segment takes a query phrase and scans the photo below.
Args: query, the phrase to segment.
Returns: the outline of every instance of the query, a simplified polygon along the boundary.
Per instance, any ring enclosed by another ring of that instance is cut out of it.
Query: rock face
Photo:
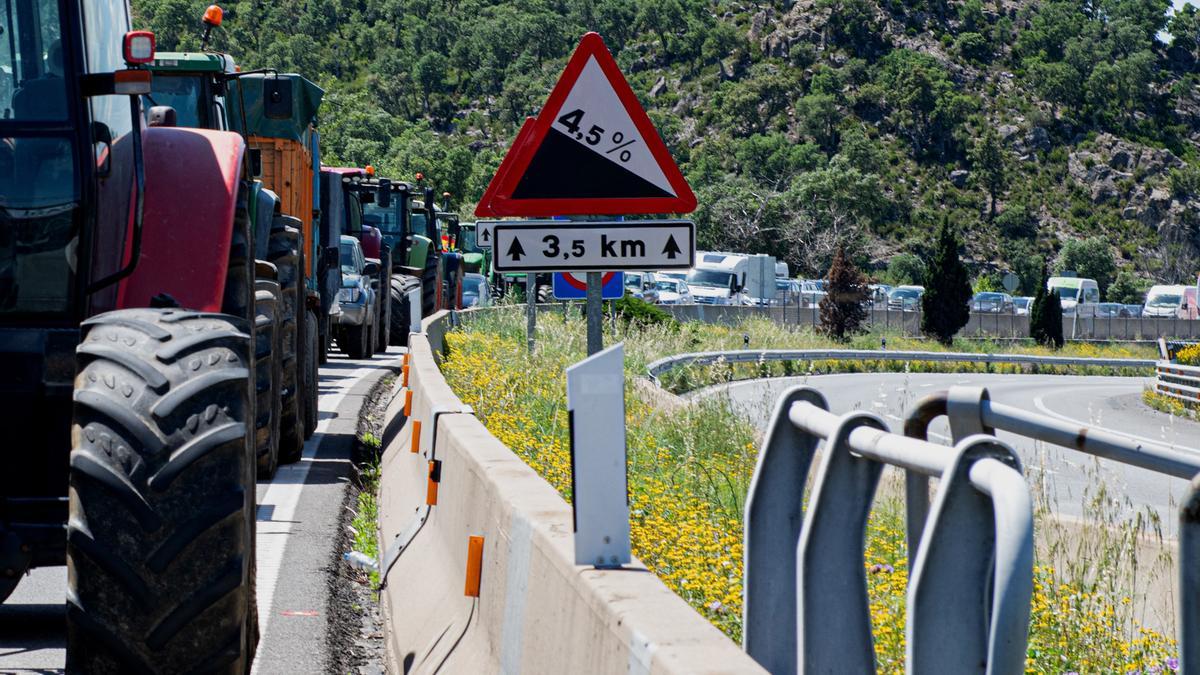
[[[1109,200],[1129,200],[1134,198],[1133,192],[1136,183],[1145,183],[1152,178],[1165,178],[1169,170],[1183,166],[1184,162],[1168,150],[1145,147],[1108,134],[1100,134],[1089,149],[1079,149],[1069,154],[1068,169],[1071,178],[1089,188],[1092,202],[1099,203]],[[1170,194],[1163,189],[1158,201],[1170,200]]]
[[[950,173],[949,178],[950,182],[957,188],[963,188],[966,186],[969,176],[969,172],[965,170],[955,170]]]
[[[1137,222],[1158,232],[1162,242],[1172,242],[1193,250],[1200,249],[1200,195],[1174,195],[1168,187],[1167,178],[1170,170],[1183,167],[1184,162],[1168,150],[1151,148],[1103,133],[1086,149],[1079,149],[1069,154],[1068,171],[1071,178],[1086,188],[1093,203],[1115,202],[1124,220]],[[1189,258],[1182,250],[1166,258]]]

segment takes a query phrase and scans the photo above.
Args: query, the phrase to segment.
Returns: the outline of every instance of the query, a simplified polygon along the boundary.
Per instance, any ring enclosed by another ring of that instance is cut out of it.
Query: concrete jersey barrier
[[[386,575],[382,596],[390,673],[761,673],[765,671],[637,561],[624,570],[599,570],[574,564],[572,510],[556,491],[467,412],[442,377],[433,355],[442,349],[426,336],[445,334],[445,312],[424,321],[425,334],[413,334],[410,340],[409,383],[413,398],[410,418],[402,416],[405,393],[401,387],[385,421],[380,510],[381,549],[408,541]],[[467,597],[468,537],[484,537],[478,598]],[[430,461],[441,461],[435,506],[427,506]],[[411,452],[415,435],[418,453]]]

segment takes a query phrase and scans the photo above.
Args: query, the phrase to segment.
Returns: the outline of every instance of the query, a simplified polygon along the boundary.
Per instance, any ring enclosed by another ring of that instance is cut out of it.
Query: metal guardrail
[[[991,436],[975,435],[950,448],[890,433],[884,420],[865,411],[833,416],[819,391],[801,385],[781,396],[752,480],[746,506],[744,649],[771,673],[822,672],[875,672],[864,556],[868,514],[883,467],[887,463],[924,476],[940,476],[940,489],[910,581],[906,625],[908,672],[972,672],[985,663],[989,672],[1021,672],[1024,663],[1033,580],[1033,506],[1014,450]],[[819,443],[825,448],[807,512],[803,505],[803,487]]]
[[[1081,426],[991,401],[984,388],[958,387],[924,398],[906,415],[904,436],[891,434],[881,418],[861,411],[835,417],[817,390],[803,385],[789,390],[778,400],[746,502],[745,604],[744,649],[772,673],[875,671],[863,555],[868,513],[883,464],[905,469],[908,552],[911,572],[906,617],[907,672],[1023,672],[1027,640],[1033,557],[1032,501],[1015,452],[991,434],[1002,430],[1155,472],[1193,480],[1180,512],[1178,640],[1182,673],[1200,664],[1200,453],[1134,440],[1108,431]],[[953,448],[925,441],[929,424],[940,415],[949,416]],[[806,511],[802,490],[817,450],[823,443],[823,456]],[[936,498],[930,506],[929,479],[940,477]]]
[[[1200,405],[1200,367],[1183,365],[1171,362],[1157,362],[1156,369],[1155,392],[1171,397],[1193,405]]]
[[[1083,357],[919,351],[858,350],[846,349],[815,349],[793,350],[772,349],[768,350],[739,350],[685,353],[659,359],[646,366],[651,380],[657,381],[662,374],[681,367],[722,363],[754,363],[772,361],[884,360],[895,361],[966,362],[997,364],[1006,363],[1026,365],[1097,366],[1104,367],[1153,368],[1159,363],[1152,359],[1090,358]]]

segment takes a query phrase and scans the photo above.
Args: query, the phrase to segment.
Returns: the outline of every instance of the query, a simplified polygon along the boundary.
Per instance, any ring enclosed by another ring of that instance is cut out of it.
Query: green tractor
[[[5,473],[0,477],[0,599],[6,598],[31,568],[67,564],[66,671],[88,673],[250,672],[258,637],[254,587],[255,507],[254,399],[255,266],[243,170],[246,146],[240,135],[222,131],[145,126],[142,97],[151,92],[154,35],[129,29],[127,2],[21,0],[0,16],[4,68],[0,70],[0,411],[9,440]],[[149,118],[168,121],[176,111],[156,106]]]
[[[445,307],[443,283],[446,267],[437,225],[439,212],[434,201],[433,188],[422,188],[406,182],[373,177],[359,183],[361,191],[375,193],[363,206],[363,222],[380,230],[385,245],[390,248],[392,259],[390,286],[390,344],[406,345],[410,330],[419,330],[419,320]]]
[[[254,71],[240,72],[227,54],[161,52],[149,68],[156,74],[148,103],[173,109],[173,119],[150,118],[150,125],[232,130],[241,133],[249,147],[244,163],[243,193],[252,234],[251,244],[255,261],[256,321],[260,326],[256,346],[257,375],[256,440],[260,477],[270,478],[279,464],[299,460],[306,439],[315,431],[317,419],[319,295],[317,276],[324,255],[312,231],[316,209],[313,172],[319,164],[315,117],[323,92],[301,76]]]

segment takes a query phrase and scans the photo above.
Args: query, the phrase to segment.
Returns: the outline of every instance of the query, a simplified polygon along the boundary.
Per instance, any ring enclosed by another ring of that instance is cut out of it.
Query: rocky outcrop
[[[1115,202],[1124,220],[1136,221],[1157,232],[1162,241],[1186,245],[1193,251],[1200,248],[1200,195],[1175,195],[1168,187],[1169,170],[1183,167],[1185,162],[1168,150],[1147,147],[1107,134],[1101,134],[1096,139],[1071,153],[1068,162],[1068,171],[1071,178],[1086,188],[1093,203]],[[1184,255],[1181,250],[1174,255]]]
[[[1102,134],[1084,148],[1077,149],[1070,154],[1068,164],[1069,175],[1076,181],[1088,188],[1092,201],[1096,203],[1112,200],[1129,200],[1143,194],[1146,202],[1151,201],[1151,194],[1142,189],[1135,190],[1135,184],[1143,185],[1156,183],[1155,178],[1164,178],[1169,170],[1182,167],[1184,162],[1168,150],[1151,148],[1106,134]],[[1152,189],[1157,201],[1170,200],[1170,194],[1163,188]]]

